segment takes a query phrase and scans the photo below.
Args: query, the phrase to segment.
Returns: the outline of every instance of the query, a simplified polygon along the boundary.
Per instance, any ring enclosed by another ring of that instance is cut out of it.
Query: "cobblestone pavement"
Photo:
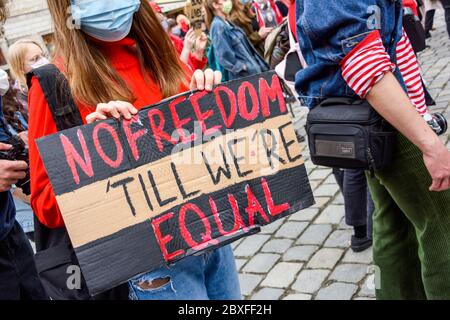
[[[372,273],[372,254],[370,249],[358,254],[353,253],[349,247],[349,240],[353,230],[345,225],[343,199],[330,169],[315,166],[307,160],[306,165],[316,201],[314,206],[263,228],[261,233],[241,240],[233,244],[234,251],[238,267],[242,293],[245,299],[277,300],[282,299],[308,300],[315,299],[334,299],[347,300],[351,299],[374,300],[374,277]],[[432,96],[436,99],[437,106],[432,108],[432,112],[442,112],[450,119],[449,103],[450,99],[450,41],[446,32],[442,14],[436,16],[436,31],[432,32],[433,37],[429,42],[430,47],[419,55],[425,77]],[[307,110],[298,106],[294,108],[296,116],[294,124],[298,128],[303,128]],[[308,149],[303,142],[304,157],[308,160]],[[449,134],[443,137],[450,148]]]

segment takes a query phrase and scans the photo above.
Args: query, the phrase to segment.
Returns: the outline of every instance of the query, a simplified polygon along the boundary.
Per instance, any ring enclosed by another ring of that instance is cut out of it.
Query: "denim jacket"
[[[216,59],[227,72],[230,80],[256,74],[268,70],[268,66],[249,41],[244,31],[240,28],[232,24],[217,16],[215,16],[211,25],[210,32],[215,52]]]
[[[348,86],[342,76],[341,68],[339,64],[347,54],[363,40],[372,30],[380,30],[382,41],[393,63],[396,63],[396,46],[402,35],[402,0],[297,0],[296,4],[297,20],[297,31],[301,49],[308,67],[298,72],[296,76],[296,89],[306,106],[313,107],[326,98],[339,96],[346,97],[355,97],[356,93]],[[394,74],[404,87],[403,81],[400,73],[397,68]]]

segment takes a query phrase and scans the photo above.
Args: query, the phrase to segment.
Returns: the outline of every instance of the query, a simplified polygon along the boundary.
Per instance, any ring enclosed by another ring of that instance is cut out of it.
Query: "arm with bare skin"
[[[417,112],[413,106],[410,100],[392,73],[388,72],[384,76],[369,92],[366,97],[375,110],[398,130],[422,151],[425,164],[432,178],[433,182],[430,187],[430,191],[442,191],[450,189],[450,152]]]

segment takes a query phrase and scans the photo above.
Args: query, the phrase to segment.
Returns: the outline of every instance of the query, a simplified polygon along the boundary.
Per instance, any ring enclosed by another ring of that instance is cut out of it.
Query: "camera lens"
[[[439,125],[442,130],[440,134],[442,135],[443,134],[447,132],[448,126],[447,121],[443,114],[439,113],[435,113],[432,115],[433,117]]]

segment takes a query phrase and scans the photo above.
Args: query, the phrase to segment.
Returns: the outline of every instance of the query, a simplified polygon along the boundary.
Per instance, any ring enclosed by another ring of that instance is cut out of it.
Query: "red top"
[[[203,69],[206,65],[208,61],[206,57],[202,57],[204,59],[200,60],[192,53],[190,53],[188,61],[188,64],[192,71],[194,71],[198,69]],[[181,55],[182,51],[184,47],[184,43],[182,39],[172,34],[169,34],[170,37],[179,55]]]
[[[418,11],[417,4],[415,0],[403,0],[403,6],[405,7],[409,7],[413,12],[417,17],[418,15]]]
[[[296,16],[296,4],[295,0],[290,0],[290,3],[288,9],[289,9],[288,14],[288,20],[289,26],[296,42],[298,42],[296,25],[297,21]]]
[[[52,134],[57,133],[57,128],[39,82],[35,77],[32,81],[32,86],[29,92],[29,144],[31,187],[31,205],[40,222],[50,228],[56,228],[65,226],[57,204],[54,193],[38,151],[35,140],[41,137]],[[134,40],[127,38],[117,42],[109,43],[99,42],[100,48],[111,64],[129,87],[137,100],[132,104],[138,109],[156,103],[162,100],[162,94],[159,88],[154,81],[145,79],[141,69],[139,61],[134,50]],[[78,103],[77,105],[84,123],[87,115],[95,111],[96,107]],[[189,88],[181,85],[179,93],[189,90]],[[190,75],[190,71],[186,69],[187,74]]]

